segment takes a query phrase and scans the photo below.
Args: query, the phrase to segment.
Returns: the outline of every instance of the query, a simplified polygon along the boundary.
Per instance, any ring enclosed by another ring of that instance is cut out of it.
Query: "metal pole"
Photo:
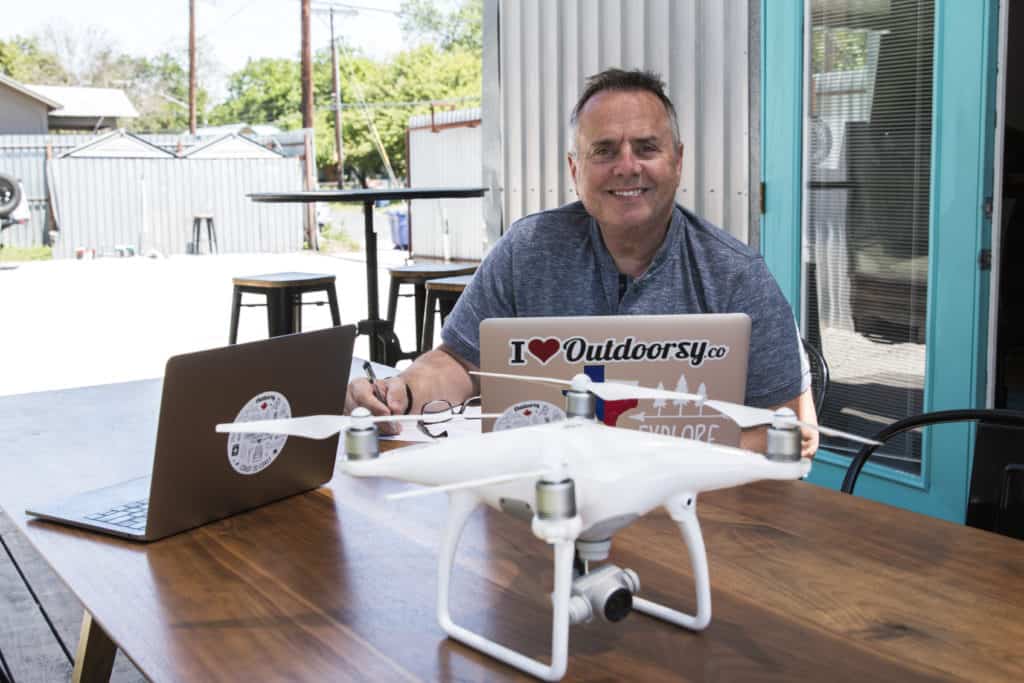
[[[311,130],[314,126],[313,94],[312,81],[312,64],[310,34],[310,0],[301,0],[301,78],[303,127]]]
[[[189,130],[191,135],[195,135],[197,122],[196,117],[196,95],[197,85],[196,62],[196,32],[195,9],[195,0],[189,0],[189,101],[188,105],[189,115]]]
[[[337,158],[337,183],[338,189],[343,189],[344,167],[343,126],[341,103],[340,79],[334,30],[334,7],[330,11],[330,23],[332,58],[333,97],[335,114],[335,142]]]

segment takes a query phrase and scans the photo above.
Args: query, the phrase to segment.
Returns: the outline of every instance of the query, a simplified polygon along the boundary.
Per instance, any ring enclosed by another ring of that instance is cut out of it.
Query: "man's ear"
[[[680,143],[677,149],[677,173],[681,174],[682,167],[684,155],[684,144]]]
[[[579,192],[577,180],[577,161],[573,152],[569,152],[567,155],[567,159],[571,177],[577,196],[579,196]]]

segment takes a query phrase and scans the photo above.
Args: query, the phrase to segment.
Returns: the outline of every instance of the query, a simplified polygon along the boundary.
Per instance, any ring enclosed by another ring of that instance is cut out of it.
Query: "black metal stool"
[[[333,326],[340,326],[340,315],[337,301],[334,275],[287,272],[233,278],[233,295],[229,339],[229,344],[235,344],[237,340],[239,310],[243,306],[266,306],[268,310],[268,331],[270,337],[293,333],[301,331],[302,308],[302,295],[307,292],[324,291],[329,299],[325,302],[305,302],[314,305],[329,304]],[[241,304],[242,293],[261,294],[267,298],[264,304]]]
[[[420,347],[420,352],[425,352],[433,348],[434,326],[434,316],[436,312],[440,313],[442,326],[465,288],[471,280],[474,275],[460,275],[456,276],[429,280],[425,283],[426,295],[426,303],[423,322],[423,332]]]
[[[192,235],[192,254],[200,254],[200,247],[201,229],[204,221],[206,222],[207,230],[208,253],[213,253],[218,251],[217,239],[214,224],[213,216],[209,214],[201,214],[193,216]]]
[[[408,284],[414,285],[413,295],[415,299],[415,350],[399,354],[401,359],[417,357],[423,350],[420,346],[423,337],[424,309],[426,301],[426,280],[462,275],[472,275],[479,265],[471,263],[430,263],[393,267],[388,269],[391,277],[388,303],[387,320],[393,324],[395,320],[398,297],[411,295],[400,293],[400,286]]]

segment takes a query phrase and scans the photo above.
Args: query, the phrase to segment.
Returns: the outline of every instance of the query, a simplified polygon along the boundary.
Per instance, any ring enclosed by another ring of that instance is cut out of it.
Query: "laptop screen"
[[[595,382],[615,382],[705,395],[710,398],[743,403],[745,394],[750,328],[749,316],[734,314],[513,318],[484,320],[480,325],[481,367],[483,371],[567,379],[584,372]],[[735,424],[712,409],[682,400],[632,400],[598,401],[596,418],[609,425],[737,446],[741,432]],[[498,429],[545,420],[563,410],[565,402],[560,387],[497,378],[481,377],[481,393],[484,413],[506,413],[498,422]],[[484,431],[495,429],[495,420],[485,420]]]

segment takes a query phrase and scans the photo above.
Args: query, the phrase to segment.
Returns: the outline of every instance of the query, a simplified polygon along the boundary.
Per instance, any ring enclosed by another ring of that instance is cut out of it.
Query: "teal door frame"
[[[989,273],[979,265],[980,251],[990,246],[990,223],[982,209],[991,193],[995,110],[995,75],[998,11],[998,0],[936,0],[935,17],[932,165],[924,411],[985,406]],[[760,225],[762,253],[799,319],[801,315],[801,283],[802,125],[804,0],[761,0],[762,179],[765,184],[765,212]],[[929,428],[922,442],[923,463],[920,476],[911,476],[869,462],[859,478],[856,491],[860,495],[957,522],[965,519],[974,443],[974,426],[954,424]],[[840,483],[850,458],[822,450],[816,458],[810,480],[835,489]]]

